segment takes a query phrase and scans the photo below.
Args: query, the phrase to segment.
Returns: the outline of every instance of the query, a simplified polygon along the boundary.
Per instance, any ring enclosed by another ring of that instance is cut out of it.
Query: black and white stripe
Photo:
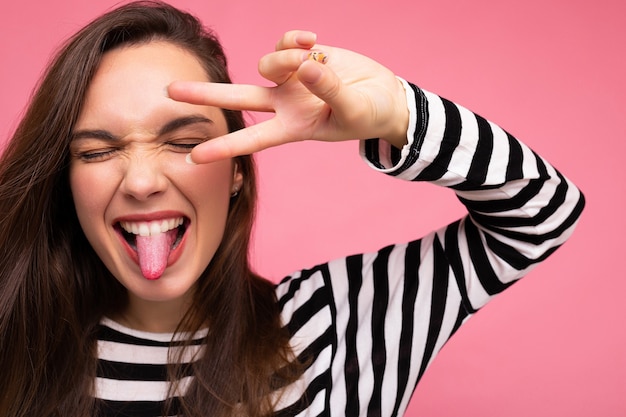
[[[95,384],[96,398],[100,399],[99,405],[102,416],[127,416],[146,417],[161,416],[170,386],[167,374],[168,355],[176,354],[181,345],[179,341],[191,335],[182,334],[173,339],[173,334],[156,334],[128,329],[105,317],[98,330],[98,364]],[[192,336],[192,346],[184,350],[183,359],[184,363],[189,363],[197,359],[201,353],[203,339],[208,332],[202,331]],[[172,404],[172,415],[176,415],[178,410],[176,397],[182,396],[192,379],[192,375],[185,375],[181,381]]]
[[[293,274],[277,285],[276,290],[284,322],[291,333],[294,352],[309,365],[301,379],[278,394],[277,416],[395,416],[404,414],[414,388],[437,353],[462,324],[495,295],[507,288],[555,250],[569,237],[584,205],[584,200],[579,190],[545,161],[496,125],[451,102],[406,83],[407,97],[411,110],[411,126],[408,133],[409,144],[399,153],[383,141],[374,139],[363,142],[361,152],[374,169],[409,181],[428,181],[453,189],[470,212],[466,217],[413,242],[388,246],[375,253],[354,255]],[[98,377],[98,396],[113,404],[127,396],[126,380],[114,373]],[[102,368],[116,361],[141,365],[141,361],[127,355],[154,346],[142,340],[111,341],[103,339],[102,344],[119,343],[121,354],[113,359],[101,353]],[[158,394],[153,398],[135,398],[129,407],[156,406],[165,399]],[[158,373],[148,369],[142,379],[146,383]],[[102,382],[106,377],[112,379],[109,385]],[[144,369],[137,368],[134,372],[144,373]]]
[[[584,200],[578,189],[542,159],[499,127],[479,116],[442,98],[407,83],[409,103],[418,106],[411,119],[414,124],[408,133],[410,145],[400,152],[393,151],[385,142],[373,139],[363,143],[362,152],[373,168],[402,179],[430,182],[453,189],[469,211],[469,215],[417,241],[384,248],[376,253],[348,257],[287,278],[277,287],[286,322],[297,312],[299,327],[308,325],[317,329],[316,335],[327,334],[325,347],[333,349],[330,363],[316,358],[307,373],[320,377],[330,369],[325,390],[317,393],[325,396],[325,415],[370,416],[401,416],[409,402],[411,393],[435,355],[469,316],[547,257],[568,238],[583,208]],[[310,323],[302,324],[302,318],[307,315],[306,301],[311,294],[300,283],[297,291],[289,290],[294,281],[315,281],[314,290],[328,296],[327,314],[320,314],[319,302],[309,316]],[[303,407],[289,410],[291,415],[318,415]],[[307,404],[303,396],[291,404]]]

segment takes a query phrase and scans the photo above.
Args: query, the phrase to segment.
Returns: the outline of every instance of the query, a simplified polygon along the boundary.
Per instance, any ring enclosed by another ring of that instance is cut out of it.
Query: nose
[[[127,160],[123,179],[120,185],[121,191],[126,195],[140,201],[144,201],[152,196],[160,194],[166,190],[168,181],[158,157],[154,155],[144,153],[133,156]]]

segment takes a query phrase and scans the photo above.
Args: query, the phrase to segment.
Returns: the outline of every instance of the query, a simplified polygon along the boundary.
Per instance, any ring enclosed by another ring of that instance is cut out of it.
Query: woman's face
[[[230,160],[203,165],[190,165],[185,162],[185,157],[193,146],[208,139],[227,133],[226,121],[220,109],[173,101],[166,96],[166,87],[174,80],[209,81],[198,60],[190,53],[170,43],[156,42],[119,48],[106,53],[87,92],[86,99],[73,133],[71,152],[70,184],[80,224],[91,245],[113,275],[128,289],[130,298],[144,302],[185,301],[198,278],[211,260],[223,236],[231,192],[241,186],[242,178],[235,164]]]

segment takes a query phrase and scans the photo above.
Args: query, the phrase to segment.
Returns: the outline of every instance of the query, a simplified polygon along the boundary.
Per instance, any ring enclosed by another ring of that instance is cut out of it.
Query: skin
[[[339,141],[373,138],[380,138],[401,149],[407,142],[409,115],[404,87],[393,72],[368,57],[344,49],[316,44],[317,37],[314,33],[305,31],[289,31],[278,41],[275,51],[264,56],[259,63],[259,71],[262,76],[275,83],[276,87],[230,84],[177,82],[169,86],[168,93],[173,99],[237,110],[271,112],[275,115],[271,119],[205,143],[194,149],[190,158],[196,163],[204,163],[256,152],[269,147],[302,140]],[[328,59],[324,64],[308,58],[311,50],[323,52]]]
[[[222,238],[231,194],[242,185],[242,177],[232,159],[200,165],[187,164],[184,159],[194,145],[228,133],[225,119],[220,109],[171,100],[165,93],[167,86],[176,80],[209,82],[208,78],[197,59],[190,53],[170,43],[156,41],[145,44],[123,47],[106,53],[87,92],[86,99],[74,131],[71,152],[70,184],[79,221],[89,241],[108,269],[129,292],[129,306],[113,318],[130,327],[145,331],[172,332],[187,308],[197,279],[210,262]],[[185,218],[186,231],[181,242],[169,256],[166,269],[160,278],[150,280],[143,276],[132,250],[120,233],[119,221],[144,222],[179,217]]]
[[[339,141],[377,137],[400,149],[406,144],[409,115],[404,87],[390,70],[362,55],[342,49],[316,44],[316,34],[304,31],[286,32],[273,51],[259,61],[259,74],[275,83],[276,87],[210,83],[194,56],[162,41],[107,52],[88,93],[72,146],[71,185],[80,222],[93,247],[116,278],[129,290],[130,305],[115,319],[131,327],[154,331],[170,331],[175,328],[188,304],[197,278],[210,261],[222,237],[230,192],[241,185],[241,177],[231,159],[236,156],[253,153],[269,147],[302,140]],[[183,215],[189,225],[180,255],[156,282],[144,278],[115,226],[120,219],[140,219],[164,211],[169,215]],[[274,112],[274,118],[229,134],[220,109]],[[212,123],[195,123],[190,131],[161,132],[170,121],[189,116],[204,116]],[[202,142],[191,151],[173,145],[170,136]],[[100,149],[115,149],[101,160],[86,160],[85,153]],[[323,63],[309,59],[310,50],[321,51],[328,59]],[[105,131],[110,138],[95,137],[94,131]]]

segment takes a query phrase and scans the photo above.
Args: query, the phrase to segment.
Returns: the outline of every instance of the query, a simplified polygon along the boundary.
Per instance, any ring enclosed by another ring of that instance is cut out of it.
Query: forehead
[[[103,123],[117,129],[147,128],[160,121],[174,117],[184,116],[189,113],[204,114],[213,120],[222,113],[220,109],[177,102],[167,97],[166,88],[172,82],[177,80],[196,81],[210,81],[198,58],[190,52],[174,44],[163,41],[155,41],[147,43],[125,46],[106,52],[87,90],[86,95],[77,124],[77,128],[102,128]],[[122,134],[126,132],[116,132]]]

